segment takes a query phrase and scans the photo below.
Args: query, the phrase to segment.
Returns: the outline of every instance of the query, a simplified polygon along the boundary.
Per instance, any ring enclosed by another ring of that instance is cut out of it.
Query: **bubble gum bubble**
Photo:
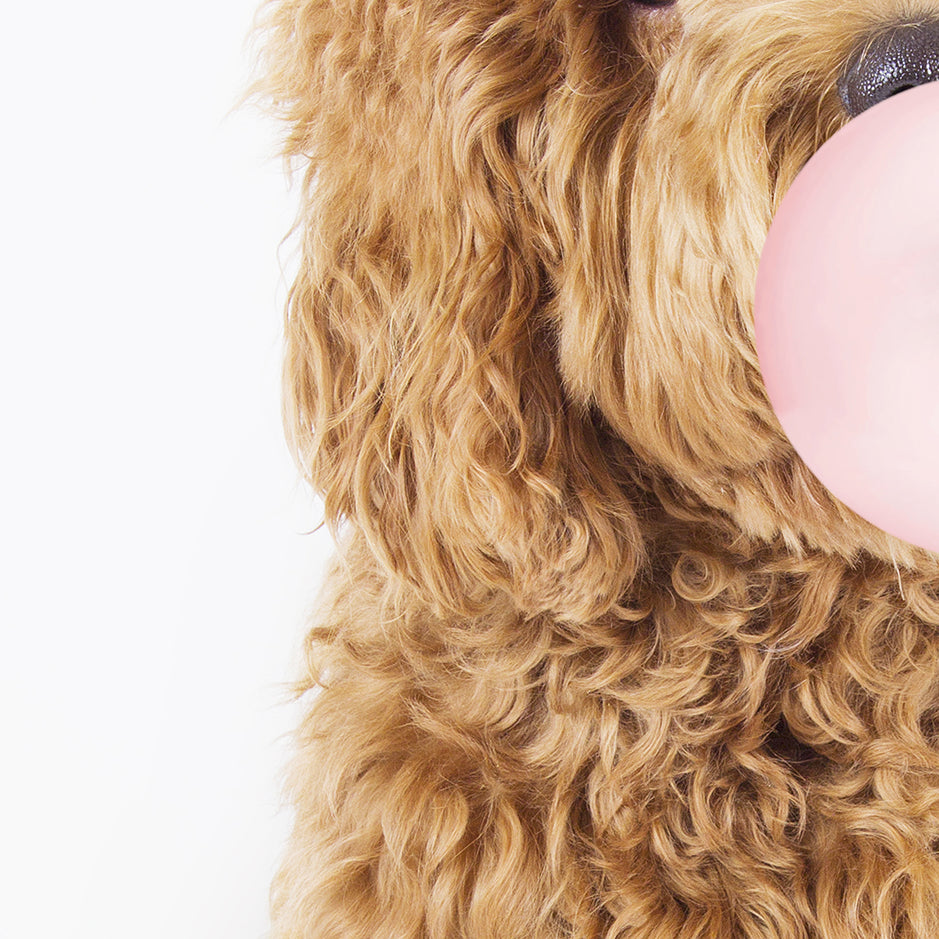
[[[754,323],[757,352],[769,400],[792,446],[831,493],[865,519],[889,533],[931,551],[939,551],[939,82],[932,82],[891,97],[859,115],[829,139],[805,165],[785,195],[774,218],[760,260],[754,300]]]

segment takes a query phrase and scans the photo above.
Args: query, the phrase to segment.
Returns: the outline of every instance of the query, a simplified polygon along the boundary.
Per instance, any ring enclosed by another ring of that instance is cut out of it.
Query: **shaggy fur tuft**
[[[753,338],[752,299],[758,257],[777,203],[809,156],[845,122],[835,84],[852,48],[885,22],[939,14],[937,0],[684,0],[657,10],[620,0],[268,0],[258,24],[264,43],[257,94],[284,122],[283,154],[305,171],[300,213],[301,265],[286,310],[285,424],[299,467],[320,496],[338,548],[306,641],[306,667],[294,690],[308,701],[286,787],[297,822],[272,890],[272,939],[934,939],[939,924],[939,558],[881,532],[831,496],[797,456],[769,408]]]

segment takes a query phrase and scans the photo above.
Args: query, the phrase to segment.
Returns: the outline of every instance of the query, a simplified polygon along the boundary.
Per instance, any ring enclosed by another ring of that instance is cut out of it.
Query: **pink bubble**
[[[770,403],[795,450],[830,492],[876,527],[928,550],[939,551],[939,82],[931,82],[896,95],[862,113],[829,139],[808,162],[787,192],[774,219],[761,256],[754,299],[755,334],[758,357]]]

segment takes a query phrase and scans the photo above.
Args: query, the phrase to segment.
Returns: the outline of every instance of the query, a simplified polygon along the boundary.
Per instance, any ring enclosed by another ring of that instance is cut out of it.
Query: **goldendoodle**
[[[338,546],[310,627],[297,697],[310,691],[286,785],[296,824],[272,889],[272,937],[284,939],[937,939],[939,926],[939,557],[877,529],[829,494],[793,450],[768,402],[754,346],[752,300],[759,256],[776,207],[807,158],[854,115],[891,94],[939,75],[939,0],[268,0],[258,19],[264,45],[257,93],[284,122],[283,152],[303,173],[300,265],[286,308],[285,427],[300,468],[325,505],[324,519]]]

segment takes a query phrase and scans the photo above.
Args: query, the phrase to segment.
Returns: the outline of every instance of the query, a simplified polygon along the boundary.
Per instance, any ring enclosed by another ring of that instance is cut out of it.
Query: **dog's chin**
[[[756,460],[739,459],[691,473],[673,453],[653,450],[634,439],[628,441],[632,452],[646,469],[644,483],[669,517],[724,531],[731,541],[742,535],[755,547],[762,543],[799,558],[818,553],[841,558],[851,566],[873,558],[893,566],[939,577],[939,554],[888,533],[854,511],[823,484],[785,439],[780,439]]]
[[[718,500],[713,490],[699,493],[735,521],[743,532],[757,540],[778,545],[781,549],[799,556],[816,552],[840,557],[851,566],[871,557],[892,566],[939,576],[939,554],[904,540],[884,530],[858,514],[826,488],[793,450],[792,457],[763,463],[725,484]]]

